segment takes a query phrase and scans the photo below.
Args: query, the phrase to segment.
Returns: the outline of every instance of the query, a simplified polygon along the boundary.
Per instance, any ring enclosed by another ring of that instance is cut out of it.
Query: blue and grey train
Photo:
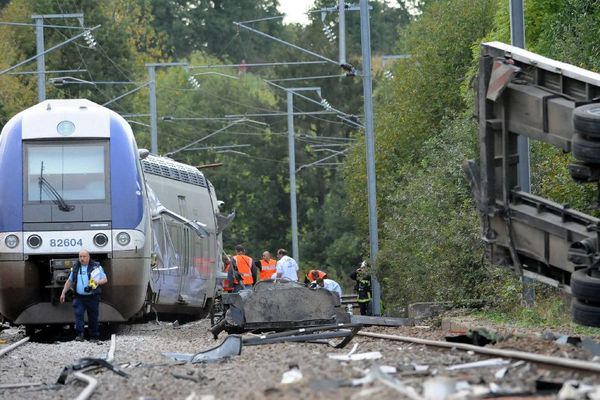
[[[200,316],[206,312],[215,296],[217,274],[220,269],[221,233],[216,195],[210,182],[195,168],[138,149],[131,127],[120,115],[88,100],[74,100],[47,100],[16,115],[5,125],[0,136],[0,314],[5,320],[28,326],[71,323],[74,319],[70,304],[60,304],[59,295],[80,249],[85,248],[106,270],[110,281],[103,288],[100,310],[100,321],[125,322],[150,310],[180,312]]]

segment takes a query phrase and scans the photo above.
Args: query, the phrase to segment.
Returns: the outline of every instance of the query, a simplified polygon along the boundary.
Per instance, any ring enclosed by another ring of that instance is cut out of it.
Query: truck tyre
[[[600,327],[600,306],[594,306],[586,304],[576,299],[573,299],[572,304],[572,318],[575,323],[586,326]]]
[[[573,156],[577,159],[585,163],[594,164],[600,164],[600,135],[599,140],[595,140],[590,138],[587,138],[579,134],[574,134],[572,138],[572,144],[571,148]]]
[[[600,305],[600,278],[591,275],[591,268],[586,268],[574,272],[571,276],[570,284],[572,296],[577,299],[589,303],[594,303]]]
[[[573,110],[573,121],[576,132],[589,137],[600,138],[600,103],[594,103],[578,107]]]

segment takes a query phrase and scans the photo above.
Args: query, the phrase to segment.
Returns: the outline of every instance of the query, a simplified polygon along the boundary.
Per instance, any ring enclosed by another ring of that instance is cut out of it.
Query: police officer
[[[84,341],[84,316],[87,311],[90,333],[90,341],[97,341],[99,338],[99,328],[98,321],[101,286],[108,282],[107,277],[102,267],[98,262],[90,260],[90,255],[87,250],[83,249],[79,253],[79,259],[71,270],[69,277],[65,283],[60,298],[60,302],[64,304],[66,294],[73,286],[75,290],[75,295],[73,301],[73,305],[75,316],[75,321],[76,341]]]

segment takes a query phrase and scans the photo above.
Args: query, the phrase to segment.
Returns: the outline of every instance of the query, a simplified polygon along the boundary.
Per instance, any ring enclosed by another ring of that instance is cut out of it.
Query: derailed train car
[[[220,267],[221,238],[217,202],[214,190],[202,173],[191,167],[168,159],[147,155],[147,151],[139,152],[130,125],[118,114],[87,100],[47,100],[18,114],[7,123],[0,136],[0,315],[10,322],[30,326],[73,322],[71,304],[60,304],[59,295],[79,250],[85,248],[104,266],[110,281],[103,288],[100,321],[125,322],[150,310],[176,312],[199,316],[205,313],[215,295],[216,281],[215,276]]]

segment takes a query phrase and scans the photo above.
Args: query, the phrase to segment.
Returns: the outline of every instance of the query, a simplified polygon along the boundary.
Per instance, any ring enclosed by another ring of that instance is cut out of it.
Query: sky
[[[284,23],[308,23],[308,19],[305,14],[308,10],[314,3],[314,0],[279,0],[280,5],[279,10],[288,16],[284,19]]]

